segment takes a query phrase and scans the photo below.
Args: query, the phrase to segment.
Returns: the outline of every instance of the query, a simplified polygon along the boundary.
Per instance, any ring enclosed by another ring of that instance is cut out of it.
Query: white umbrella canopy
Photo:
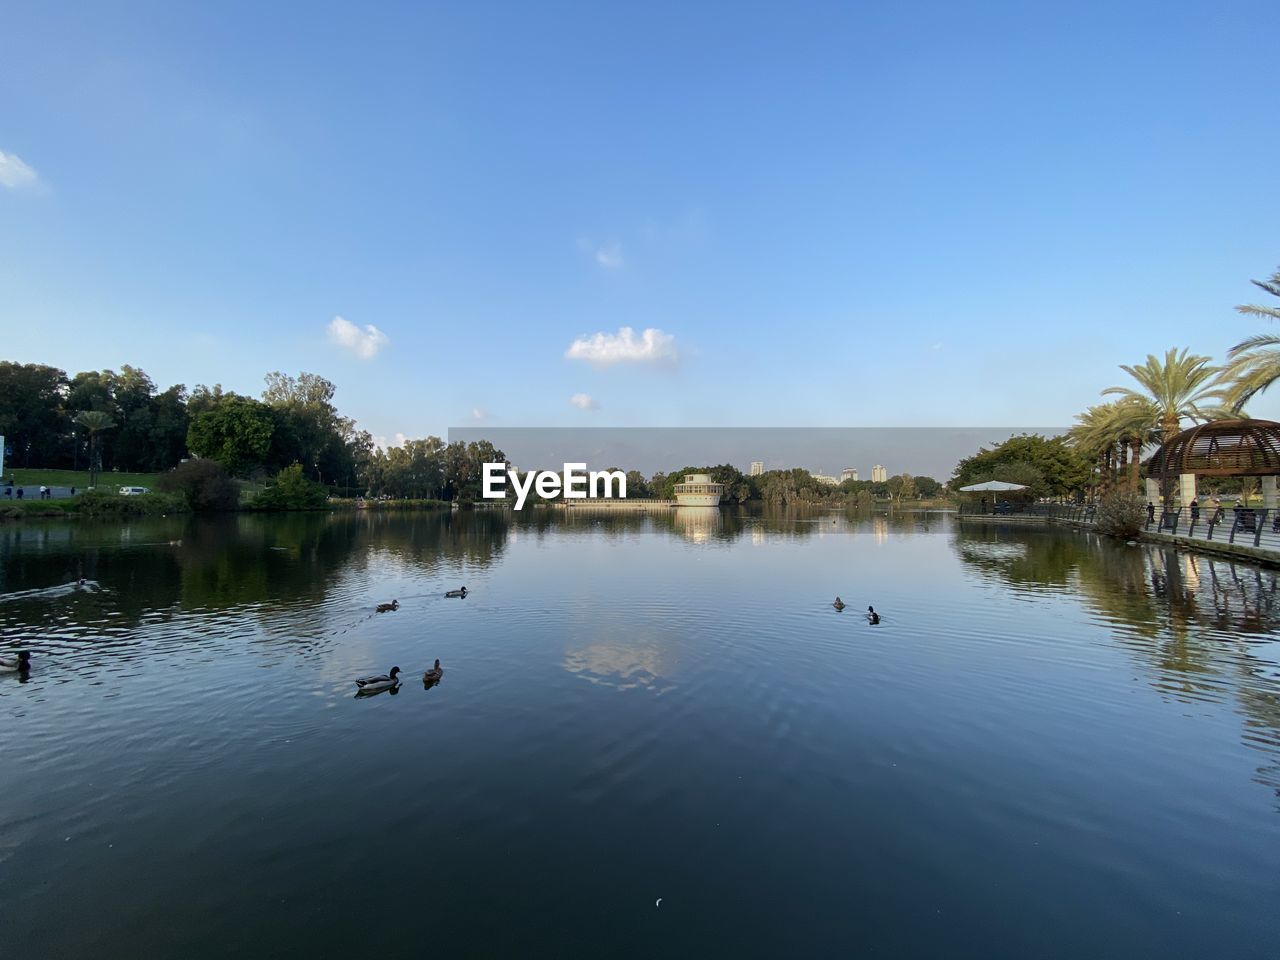
[[[1006,492],[1028,489],[1025,485],[1015,483],[992,480],[986,482],[969,485],[960,488],[961,492],[995,491]]]

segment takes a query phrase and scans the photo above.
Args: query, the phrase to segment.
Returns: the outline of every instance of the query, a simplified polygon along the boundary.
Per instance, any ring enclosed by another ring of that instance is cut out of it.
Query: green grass
[[[88,471],[55,470],[14,468],[7,471],[6,478],[12,478],[15,485],[23,487],[29,495],[31,488],[38,490],[40,485],[63,487],[76,487],[78,491],[87,489],[89,482]],[[142,486],[153,490],[159,474],[149,473],[132,473],[104,471],[98,477],[98,488],[115,492],[122,486]]]

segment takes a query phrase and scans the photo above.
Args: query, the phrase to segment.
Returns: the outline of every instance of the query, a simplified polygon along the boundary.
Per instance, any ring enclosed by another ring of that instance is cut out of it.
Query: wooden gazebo
[[[1156,450],[1146,463],[1148,477],[1166,479],[1188,474],[1199,476],[1219,477],[1280,475],[1280,423],[1267,420],[1240,419],[1211,421],[1181,432]]]

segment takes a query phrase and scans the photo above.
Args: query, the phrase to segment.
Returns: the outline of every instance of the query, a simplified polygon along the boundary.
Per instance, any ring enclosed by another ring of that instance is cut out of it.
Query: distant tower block
[[[764,465],[763,461],[752,461],[750,467],[750,476],[759,476],[763,474],[764,470]]]
[[[853,481],[859,481],[859,476],[856,468],[845,468],[840,475],[841,482],[852,480]]]
[[[877,464],[872,469],[871,481],[877,483],[882,483],[887,481],[887,471],[884,466]]]

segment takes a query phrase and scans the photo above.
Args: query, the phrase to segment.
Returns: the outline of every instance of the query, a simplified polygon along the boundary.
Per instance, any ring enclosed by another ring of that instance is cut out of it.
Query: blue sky
[[[441,434],[451,425],[941,425],[1066,423],[1122,375],[1115,366],[1176,345],[1217,356],[1260,325],[1232,312],[1280,262],[1280,132],[1273,120],[1280,86],[1280,4],[1254,3],[767,4],[729,3],[163,4],[9,4],[0,21],[0,357],[79,369],[141,365],[160,385],[208,383],[257,394],[266,370],[317,371],[337,383],[339,406],[378,436]],[[1280,396],[1254,405],[1254,415],[1280,417]]]

